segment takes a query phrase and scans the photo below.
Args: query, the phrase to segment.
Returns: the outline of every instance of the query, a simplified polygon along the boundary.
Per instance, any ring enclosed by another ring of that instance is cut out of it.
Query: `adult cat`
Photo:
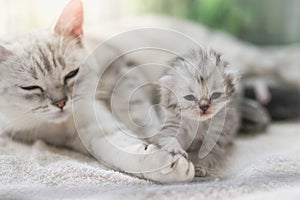
[[[84,153],[88,153],[85,146],[94,157],[104,162],[114,169],[132,174],[139,177],[159,182],[180,182],[193,180],[194,174],[194,168],[192,163],[179,154],[175,155],[163,150],[159,150],[156,146],[147,144],[143,141],[123,133],[132,133],[121,122],[115,123],[112,115],[104,100],[95,100],[94,91],[97,86],[97,69],[105,63],[99,63],[99,59],[95,59],[91,56],[84,62],[88,55],[82,36],[83,12],[81,0],[71,0],[61,14],[55,26],[54,31],[38,31],[28,33],[0,42],[0,91],[1,97],[0,101],[1,119],[0,125],[2,133],[23,141],[33,141],[37,139],[41,139],[53,145],[68,147]],[[116,63],[119,68],[126,67],[126,61],[120,61]],[[114,54],[114,50],[107,46],[107,52]],[[104,58],[108,55],[96,55]],[[129,135],[138,135],[133,133]],[[147,103],[146,99],[143,103]]]

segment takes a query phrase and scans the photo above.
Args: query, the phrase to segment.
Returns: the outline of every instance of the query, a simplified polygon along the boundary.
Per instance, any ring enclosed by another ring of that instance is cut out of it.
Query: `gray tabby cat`
[[[212,50],[197,49],[191,51],[185,55],[176,58],[171,64],[173,68],[166,73],[160,80],[160,84],[161,104],[164,109],[164,115],[165,123],[160,134],[157,139],[160,145],[166,147],[170,152],[177,153],[187,156],[194,163],[196,171],[196,176],[203,176],[216,173],[218,168],[222,166],[223,162],[229,153],[229,149],[233,142],[235,134],[239,127],[239,116],[236,91],[237,77],[236,72],[228,68],[226,63],[221,59],[221,55]]]
[[[65,8],[58,20],[53,31],[38,31],[28,33],[0,42],[0,129],[2,134],[9,134],[12,138],[30,142],[39,139],[43,140],[53,145],[68,147],[87,154],[91,153],[94,157],[110,166],[111,168],[143,178],[159,182],[175,182],[192,181],[195,172],[193,164],[179,154],[174,155],[167,151],[159,149],[153,145],[131,136],[139,133],[132,133],[120,120],[116,124],[107,102],[103,99],[95,100],[94,93],[97,83],[99,68],[104,65],[99,58],[106,58],[106,54],[99,54],[89,58],[84,62],[88,55],[82,36],[83,11],[81,0],[71,0]],[[126,69],[126,61],[116,63],[120,69]],[[107,53],[113,55],[115,51],[107,46]],[[141,103],[148,104],[147,95]],[[120,92],[120,97],[121,101],[123,96]],[[128,82],[135,84],[134,80]],[[97,125],[100,121],[101,128]]]

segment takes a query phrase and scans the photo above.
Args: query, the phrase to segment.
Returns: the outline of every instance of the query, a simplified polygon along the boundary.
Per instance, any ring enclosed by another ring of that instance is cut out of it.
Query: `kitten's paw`
[[[169,152],[175,155],[178,154],[182,155],[183,157],[188,158],[188,156],[187,152],[180,147],[179,146],[176,146],[168,148],[168,152]]]
[[[207,170],[201,167],[197,166],[195,166],[195,176],[198,177],[203,177],[207,176]]]

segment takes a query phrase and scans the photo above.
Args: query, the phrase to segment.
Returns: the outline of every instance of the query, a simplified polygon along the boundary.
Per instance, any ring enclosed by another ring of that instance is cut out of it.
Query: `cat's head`
[[[22,118],[25,122],[29,119],[35,119],[37,124],[41,121],[61,121],[71,115],[73,86],[76,78],[82,73],[80,66],[86,55],[86,53],[81,43],[83,14],[82,5],[80,0],[72,0],[65,8],[59,18],[53,30],[49,31],[39,31],[31,32],[17,36],[11,39],[0,42],[0,105],[1,113],[9,117],[16,118]]]
[[[168,71],[168,73],[160,79],[161,91],[161,101],[164,106],[170,109],[173,109],[181,113],[182,116],[203,121],[212,117],[222,109],[231,99],[236,89],[235,84],[237,75],[235,71],[229,70],[226,63],[221,59],[221,55],[212,50],[199,49],[197,50],[191,50],[188,54],[178,57],[171,62],[172,69]]]

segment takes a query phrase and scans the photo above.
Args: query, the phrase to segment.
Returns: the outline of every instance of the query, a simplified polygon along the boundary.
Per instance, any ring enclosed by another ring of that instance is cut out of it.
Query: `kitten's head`
[[[227,63],[221,59],[221,55],[212,50],[199,49],[190,51],[189,53],[181,57],[178,57],[171,62],[172,69],[168,71],[168,73],[160,79],[161,89],[161,96],[162,104],[169,109],[173,109],[180,113],[184,116],[192,119],[196,119],[202,121],[209,119],[222,109],[231,99],[235,91],[236,72],[232,71],[227,68]]]
[[[71,115],[71,106],[73,87],[76,78],[80,80],[79,76],[81,73],[80,65],[86,55],[81,43],[82,29],[82,6],[80,0],[72,0],[65,8],[63,12],[59,18],[53,31],[39,31],[27,33],[5,41],[0,42],[0,108],[2,113],[8,117],[16,118],[18,117],[23,118],[24,122],[29,121],[26,119],[34,119],[36,123],[48,121],[61,121]]]

